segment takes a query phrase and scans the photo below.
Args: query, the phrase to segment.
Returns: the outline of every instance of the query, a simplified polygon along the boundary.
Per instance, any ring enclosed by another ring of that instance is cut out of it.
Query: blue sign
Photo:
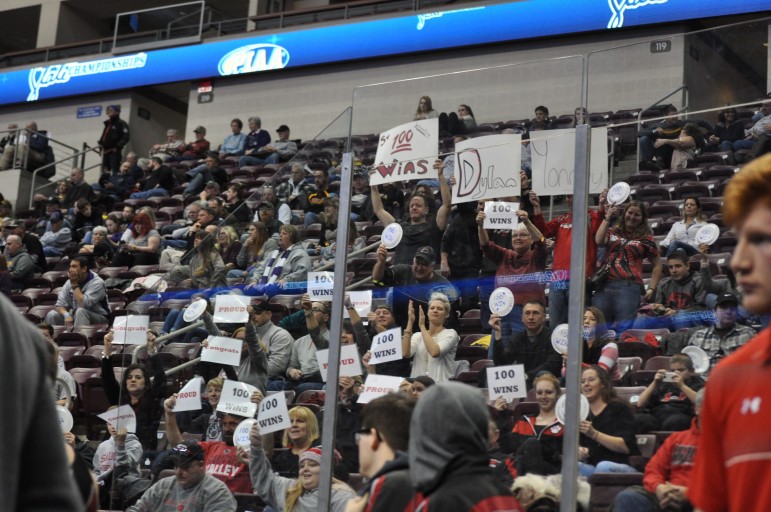
[[[0,74],[3,89],[0,105],[34,101],[156,84],[276,70],[291,67],[297,67],[548,36],[653,24],[703,17],[707,13],[712,17],[771,10],[771,0],[701,0],[697,2],[681,0],[528,0],[432,13],[350,23],[158,50],[83,62],[67,62]]]
[[[96,117],[100,117],[102,113],[102,106],[92,106],[90,107],[81,107],[77,109],[77,118],[79,119]]]

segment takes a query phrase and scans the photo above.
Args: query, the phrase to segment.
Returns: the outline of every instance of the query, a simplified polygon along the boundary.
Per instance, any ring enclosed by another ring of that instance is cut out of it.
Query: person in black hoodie
[[[102,166],[109,168],[113,175],[118,175],[120,165],[122,158],[122,150],[128,142],[130,138],[129,126],[124,120],[120,119],[121,105],[110,105],[105,109],[108,119],[104,121],[104,129],[98,143],[102,153]]]
[[[491,512],[522,511],[520,504],[503,484],[492,478],[487,454],[489,413],[482,391],[465,384],[449,381],[434,385],[427,389],[419,400],[411,418],[409,438],[409,472],[413,487],[418,492],[405,510],[473,510],[479,512]]]
[[[142,191],[138,192],[132,193],[130,199],[146,199],[150,197],[166,197],[170,196],[175,184],[173,173],[170,168],[163,164],[163,161],[158,157],[151,158],[151,174],[142,186]]]

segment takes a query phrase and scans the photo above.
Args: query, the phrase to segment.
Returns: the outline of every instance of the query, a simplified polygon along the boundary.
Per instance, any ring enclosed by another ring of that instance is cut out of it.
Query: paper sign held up
[[[210,336],[208,339],[208,347],[202,349],[201,356],[201,361],[237,366],[240,364],[241,353],[243,345],[243,341],[238,339],[218,336]]]
[[[519,174],[521,155],[521,134],[502,134],[473,138],[456,144],[455,165],[455,184],[452,189],[452,203],[455,204],[491,198],[499,198],[511,196],[519,196],[521,192],[521,184]]]
[[[149,316],[145,315],[128,315],[115,317],[113,328],[113,343],[128,344],[147,344],[147,333],[149,322]]]
[[[372,290],[366,290],[364,291],[354,291],[346,292],[349,296],[352,304],[361,318],[366,320],[367,316],[371,310],[372,302]],[[343,318],[350,318],[347,309],[344,309],[343,314]]]
[[[396,127],[380,134],[374,166],[374,172],[370,177],[370,184],[374,185],[418,179],[431,179],[436,177],[436,172],[432,167],[434,161],[437,157],[439,140],[438,134],[439,130],[438,119],[430,119],[410,122]]]
[[[249,296],[237,295],[217,295],[215,298],[215,305],[213,318],[214,322],[229,323],[245,323],[248,319],[247,307],[251,299]]]
[[[244,417],[253,417],[257,411],[256,404],[251,402],[251,397],[253,393],[257,388],[246,383],[230,380],[226,380],[223,386],[220,400],[217,407],[217,411],[236,415]]]
[[[362,369],[357,346],[354,344],[346,345],[341,346],[340,377],[346,376],[351,377],[362,375]],[[328,365],[328,359],[329,349],[316,351],[316,355],[322,379],[325,383],[327,381]]]
[[[195,410],[199,410],[202,408],[201,403],[201,388],[203,384],[203,377],[195,377],[187,382],[183,388],[178,392],[174,409],[174,413],[179,412]]]
[[[321,272],[308,272],[308,292],[309,300],[314,301],[331,301],[334,289],[334,273],[325,271]]]
[[[561,129],[530,132],[530,137],[532,176],[532,189],[540,196],[573,194],[575,167],[575,129]],[[601,192],[608,185],[608,156],[607,127],[591,128],[591,146],[589,192],[595,194]]]
[[[527,394],[525,379],[524,365],[506,365],[508,366],[488,367],[486,368],[488,380],[489,400],[494,401],[501,395],[508,401],[518,398],[525,398]]]
[[[403,355],[402,350],[402,329],[398,327],[383,332],[373,337],[370,351],[372,355],[369,363],[373,365],[402,359]]]
[[[486,229],[516,229],[519,223],[519,219],[516,212],[520,209],[518,202],[486,202],[484,211],[485,215],[483,226]]]
[[[261,434],[265,434],[285,429],[291,427],[291,422],[288,414],[288,410],[284,393],[277,393],[263,398],[259,410],[257,418]]]
[[[130,433],[136,433],[136,417],[131,405],[124,405],[108,411],[97,416],[110,424],[118,430],[125,428]]]
[[[368,403],[374,399],[389,393],[398,391],[403,378],[394,376],[380,375],[370,374],[367,378],[357,403]]]

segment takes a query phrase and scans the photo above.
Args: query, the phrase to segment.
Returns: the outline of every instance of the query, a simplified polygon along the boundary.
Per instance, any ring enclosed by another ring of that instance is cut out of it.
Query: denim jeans
[[[667,248],[666,255],[668,257],[672,254],[678,249],[683,249],[688,256],[692,256],[699,253],[697,248],[689,244],[689,243],[678,240],[672,240]]]
[[[264,158],[246,155],[239,158],[239,167],[259,165],[274,164],[278,163],[280,158],[278,153],[273,153],[268,156]]]
[[[548,306],[549,308],[549,324],[552,328],[564,323],[568,323],[569,295],[569,281],[555,281],[549,284]]]
[[[149,190],[132,193],[130,196],[131,199],[147,199],[151,197],[168,197],[169,195],[168,190],[161,188],[154,188]]]
[[[616,473],[633,473],[638,471],[630,465],[608,461],[601,461],[595,466],[583,462],[579,462],[578,465],[579,474],[588,478],[590,476],[596,472],[600,472],[605,473],[605,472]]]
[[[634,321],[640,304],[641,296],[641,291],[640,287],[636,282],[624,280],[612,280],[607,282],[604,288],[593,296],[592,305],[600,309],[604,314],[607,324],[613,328],[617,332],[622,332],[626,329],[631,328]]]
[[[625,489],[617,495],[613,502],[612,510],[627,512],[659,512],[660,509],[657,504],[657,500],[653,494],[647,492],[643,487],[636,486]]]

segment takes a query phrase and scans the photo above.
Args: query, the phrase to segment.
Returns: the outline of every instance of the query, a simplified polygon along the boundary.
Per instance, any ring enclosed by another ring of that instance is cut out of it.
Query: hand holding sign
[[[503,397],[508,401],[518,398],[525,398],[527,394],[525,379],[524,365],[507,365],[509,366],[488,367],[486,368],[488,380],[489,400],[494,400],[499,397]]]
[[[259,412],[257,418],[261,434],[266,434],[291,427],[291,422],[289,416],[284,393],[277,393],[264,398],[260,403]]]
[[[308,296],[311,301],[330,301],[332,297],[334,289],[334,272],[308,272]]]
[[[124,428],[131,433],[136,433],[136,417],[131,405],[124,405],[110,410],[97,416],[100,418],[111,424],[116,430]]]
[[[341,347],[340,371],[339,376],[343,377],[345,376],[352,377],[362,375],[361,365],[357,346],[353,344],[351,345],[345,345]],[[322,379],[325,383],[327,381],[328,365],[328,358],[329,350],[321,350],[316,352],[318,364]]]
[[[113,341],[117,343],[141,345],[147,343],[147,334],[149,322],[149,316],[145,315],[129,315],[125,316],[119,316],[115,318],[113,326]]]
[[[388,330],[376,335],[372,340],[371,349],[371,357],[368,363],[373,365],[402,359],[402,332],[400,327]]]
[[[359,403],[368,403],[372,400],[380,396],[382,396],[390,392],[395,392],[399,391],[399,387],[403,379],[401,377],[369,374],[368,376],[361,393],[357,401]]]
[[[519,223],[519,219],[517,213],[520,207],[518,202],[501,202],[491,201],[485,203],[484,212],[484,219],[483,228],[488,229],[515,229]]]
[[[203,377],[195,377],[187,382],[177,395],[173,411],[178,412],[197,410],[202,409],[200,392],[203,382]]]

